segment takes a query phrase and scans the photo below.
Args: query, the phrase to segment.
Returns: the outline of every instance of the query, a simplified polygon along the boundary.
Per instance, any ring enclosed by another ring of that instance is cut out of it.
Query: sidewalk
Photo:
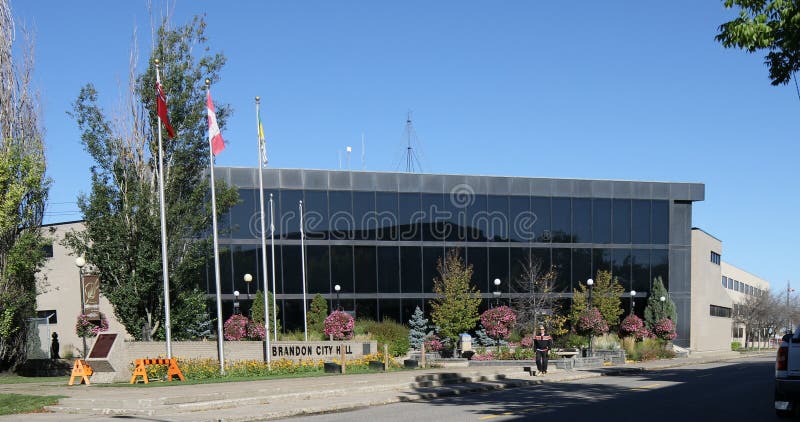
[[[567,371],[552,368],[546,376],[531,376],[522,371],[522,367],[501,367],[445,368],[373,374],[366,374],[191,385],[183,385],[177,382],[170,386],[147,388],[92,386],[67,387],[65,383],[0,385],[0,393],[60,395],[69,396],[50,409],[53,413],[25,414],[25,421],[90,421],[112,420],[113,416],[168,421],[251,421],[277,419],[298,415],[340,411],[378,405],[484,391],[596,377],[623,372],[656,370],[687,365],[730,360],[748,359],[754,356],[771,356],[773,352],[743,355],[735,351],[700,356]],[[21,415],[0,416],[0,421],[19,420]]]

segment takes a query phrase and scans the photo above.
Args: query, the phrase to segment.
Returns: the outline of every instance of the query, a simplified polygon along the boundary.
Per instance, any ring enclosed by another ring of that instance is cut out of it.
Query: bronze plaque
[[[89,359],[107,359],[116,338],[118,334],[114,333],[100,333],[97,337],[95,342],[88,356]]]

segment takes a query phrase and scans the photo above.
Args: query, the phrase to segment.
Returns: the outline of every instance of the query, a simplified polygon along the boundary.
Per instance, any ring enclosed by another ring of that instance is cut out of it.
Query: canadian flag
[[[224,141],[219,128],[212,99],[209,90],[207,93],[207,106],[209,129],[209,140],[211,145],[212,153],[215,156],[219,154],[225,147]]]

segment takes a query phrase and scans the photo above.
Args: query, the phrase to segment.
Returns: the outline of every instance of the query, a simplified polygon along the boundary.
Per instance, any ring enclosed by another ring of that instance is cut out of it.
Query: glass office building
[[[612,271],[627,291],[636,290],[635,309],[641,316],[653,278],[661,276],[678,308],[679,339],[688,338],[689,320],[691,220],[692,201],[704,200],[704,184],[475,176],[288,169],[268,169],[264,171],[265,204],[269,231],[269,199],[271,195],[274,212],[274,242],[277,298],[285,330],[302,327],[302,280],[299,201],[303,200],[307,291],[310,298],[320,292],[334,307],[337,297],[333,285],[341,285],[340,305],[360,317],[407,321],[417,305],[424,309],[432,293],[437,261],[450,248],[458,248],[465,261],[473,267],[473,283],[488,301],[493,297],[494,279],[500,279],[501,301],[515,296],[514,284],[529,257],[557,270],[559,296],[569,302],[572,289],[601,270]],[[258,170],[254,168],[216,168],[216,177],[238,187],[241,202],[220,220],[222,296],[229,310],[235,289],[239,291],[243,308],[249,308],[248,296],[265,283],[262,269]],[[208,294],[215,294],[213,266],[208,265],[205,279]],[[268,231],[267,238],[268,266],[267,279],[271,291],[272,257]],[[243,281],[246,273],[253,274],[252,286]],[[629,293],[624,294],[623,304],[630,307]]]

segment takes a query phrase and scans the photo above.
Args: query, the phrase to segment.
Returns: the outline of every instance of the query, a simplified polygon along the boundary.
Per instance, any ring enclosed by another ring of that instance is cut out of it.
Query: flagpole
[[[268,288],[267,263],[265,219],[263,177],[263,165],[264,163],[262,158],[265,148],[259,110],[260,106],[260,99],[257,95],[255,98],[256,104],[256,112],[258,125],[257,130],[258,135],[259,159],[258,173],[259,177],[259,196],[260,212],[262,264],[264,277],[264,308],[265,330],[265,359],[268,364],[268,368],[271,368],[270,331],[268,295],[269,290]]]
[[[277,293],[276,286],[276,267],[275,260],[274,235],[275,228],[274,221],[273,195],[271,192],[269,201],[270,207],[270,234],[271,252],[272,260],[271,264],[272,274],[273,307],[273,328],[275,341],[278,341],[277,332],[277,314],[276,297]]]
[[[164,323],[166,339],[166,354],[168,359],[172,359],[171,340],[170,299],[168,275],[168,264],[165,208],[163,155],[162,144],[162,138],[161,117],[158,116],[159,123],[158,128],[159,183],[160,209],[161,243],[163,280],[165,321]],[[154,60],[156,70],[157,84],[160,85],[159,59]]]
[[[217,224],[217,211],[215,193],[214,158],[213,149],[211,143],[212,140],[209,136],[210,168],[211,196],[212,200],[212,215],[213,243],[215,270],[216,304],[217,306],[217,338],[220,373],[225,375],[225,370],[224,363],[225,363],[223,342],[224,338],[223,331],[221,289],[218,243]],[[210,96],[210,79],[205,80],[207,91],[207,95]]]
[[[307,313],[306,271],[305,250],[304,238],[305,240],[304,229],[304,224],[303,201],[299,200],[300,225],[301,247],[302,284],[303,282],[303,310],[304,332],[304,338],[307,343],[308,340]]]

